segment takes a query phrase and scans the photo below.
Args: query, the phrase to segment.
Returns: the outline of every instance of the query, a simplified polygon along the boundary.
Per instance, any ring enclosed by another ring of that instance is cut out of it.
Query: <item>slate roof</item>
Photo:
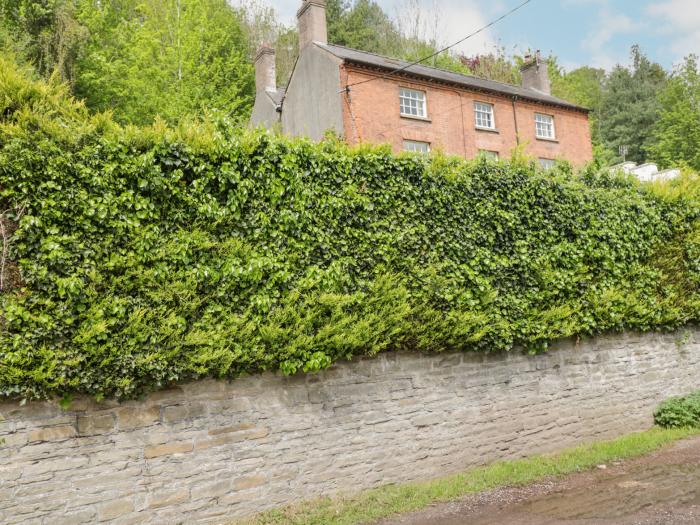
[[[536,90],[452,72],[418,64],[409,66],[401,73],[444,82],[469,88],[474,90],[504,95],[557,106],[565,108],[588,112],[590,110]],[[409,62],[383,56],[338,45],[315,42],[316,45],[340,59],[351,63],[379,68],[390,71],[407,66]]]

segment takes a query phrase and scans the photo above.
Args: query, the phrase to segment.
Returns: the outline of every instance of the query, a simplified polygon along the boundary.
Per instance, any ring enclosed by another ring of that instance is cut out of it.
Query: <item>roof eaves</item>
[[[412,77],[417,77],[438,83],[466,88],[472,91],[495,94],[518,100],[527,100],[534,103],[564,108],[589,113],[592,111],[588,108],[573,104],[566,101],[550,100],[538,97],[539,93],[535,92],[530,95],[526,93],[513,94],[503,90],[454,81],[443,79],[413,71],[407,70],[403,70],[397,74]],[[387,71],[391,71],[391,68],[369,63],[365,63],[359,60],[348,58],[343,58],[344,62],[350,63],[372,69]],[[514,87],[508,84],[504,85]]]
[[[420,64],[421,68],[433,70],[442,74],[454,74],[465,78],[464,82],[439,78],[435,75],[425,74],[414,70],[406,69],[399,72],[401,75],[417,77],[444,84],[465,87],[471,90],[507,96],[511,98],[522,99],[537,103],[590,113],[590,109],[533,90],[532,96],[521,91],[528,89],[501,82],[488,80],[491,84],[503,85],[504,89],[500,90],[496,87],[480,86],[466,82],[468,78],[473,78],[477,81],[485,79],[452,72]],[[333,44],[333,45],[316,42],[318,46],[345,62],[383,71],[393,71],[397,68],[375,63],[368,60],[348,56],[334,52],[333,47],[341,48],[362,55],[370,55],[380,59],[401,62],[375,53],[367,52]],[[520,93],[509,93],[514,89],[520,89]]]

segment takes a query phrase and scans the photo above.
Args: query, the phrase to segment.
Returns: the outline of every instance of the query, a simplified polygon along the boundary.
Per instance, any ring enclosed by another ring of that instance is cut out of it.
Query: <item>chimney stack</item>
[[[276,77],[275,52],[273,48],[267,44],[263,43],[259,48],[254,61],[255,73],[256,93],[267,91],[276,91]]]
[[[297,17],[299,38],[299,47],[300,51],[310,44],[315,41],[327,44],[326,9],[325,0],[303,0],[300,8],[297,13]]]
[[[521,68],[522,80],[522,87],[536,90],[547,95],[551,95],[551,88],[548,73],[548,65],[546,61],[542,61],[540,55],[539,49],[533,57],[529,55],[525,55],[525,62]]]

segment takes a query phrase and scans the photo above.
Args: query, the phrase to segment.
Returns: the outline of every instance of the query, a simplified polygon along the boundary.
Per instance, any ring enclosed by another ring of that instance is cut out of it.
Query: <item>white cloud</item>
[[[451,44],[461,39],[483,27],[489,22],[485,17],[479,6],[473,1],[456,0],[443,3],[441,10],[442,18],[442,28],[441,33],[446,43]],[[455,49],[466,54],[475,54],[493,49],[495,41],[491,29],[487,29],[455,47]]]
[[[293,0],[273,0],[271,3],[279,14],[282,21],[287,24],[296,24],[296,13],[301,5],[301,1]]]
[[[700,54],[700,7],[697,0],[665,0],[658,2],[653,2],[647,6],[646,11],[651,17],[659,22],[657,26],[658,32],[668,38],[668,47],[677,60],[690,53]]]
[[[489,9],[489,13],[485,13],[476,0],[380,0],[378,2],[389,15],[396,19],[403,31],[426,40],[434,40],[440,45],[452,44],[481,28],[488,23],[487,17],[490,12],[503,5],[499,0],[494,1]],[[485,30],[454,48],[458,51],[467,54],[476,54],[493,48],[494,40],[491,30]],[[419,26],[416,31],[416,22]]]
[[[577,6],[598,5],[608,5],[609,1],[607,0],[562,0],[562,4],[565,6]]]
[[[570,72],[575,70],[584,66],[585,65],[577,61],[571,60],[562,60],[559,62],[559,66],[564,70]]]
[[[619,35],[634,33],[643,29],[643,25],[624,14],[611,9],[607,0],[568,0],[572,4],[596,4],[599,8],[597,15],[596,28],[587,35],[586,39],[582,44],[582,48],[590,53],[589,65],[609,69],[622,62],[621,57],[611,53],[610,44],[613,39]]]

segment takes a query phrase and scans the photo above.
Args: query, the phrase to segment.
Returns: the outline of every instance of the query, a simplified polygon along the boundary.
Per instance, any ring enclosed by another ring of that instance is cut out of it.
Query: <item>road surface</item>
[[[382,521],[380,525],[690,525],[700,525],[700,437],[679,442],[647,456],[597,468],[592,471],[574,474],[562,479],[549,480],[521,488],[508,488],[466,497],[454,502],[436,505],[419,512]]]

